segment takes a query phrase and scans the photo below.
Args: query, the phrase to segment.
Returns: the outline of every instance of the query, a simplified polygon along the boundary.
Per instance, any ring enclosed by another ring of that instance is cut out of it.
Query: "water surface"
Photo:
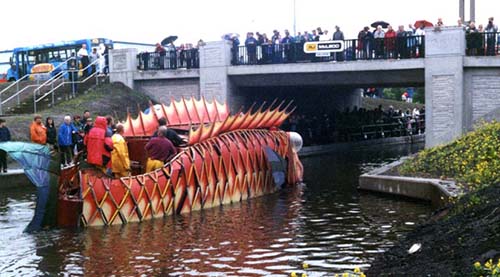
[[[52,230],[31,234],[22,233],[23,229],[29,222],[33,213],[35,196],[34,190],[28,186],[14,191],[0,191],[0,276],[85,275],[166,276],[289,276],[291,272],[303,273],[302,263],[309,263],[308,276],[329,276],[356,267],[367,268],[375,257],[396,243],[397,239],[429,216],[432,207],[423,202],[414,202],[357,191],[357,178],[362,173],[415,151],[411,146],[395,147],[379,147],[346,153],[338,153],[304,159],[306,185],[287,189],[274,194],[234,204],[185,215],[126,225],[103,228],[89,228],[81,231],[61,230]]]

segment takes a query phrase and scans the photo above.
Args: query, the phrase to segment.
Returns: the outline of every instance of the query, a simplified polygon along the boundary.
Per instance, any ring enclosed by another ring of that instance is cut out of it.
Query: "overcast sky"
[[[208,0],[164,1],[158,0],[124,1],[89,0],[81,1],[53,0],[30,0],[19,2],[10,0],[2,1],[2,38],[0,42],[0,50],[11,49],[15,47],[75,39],[101,37],[109,38],[114,40],[153,43],[160,41],[168,35],[179,35],[177,44],[188,42],[196,43],[200,38],[206,41],[219,40],[223,33],[234,32],[244,35],[248,31],[260,31],[270,35],[273,29],[293,31],[293,0]],[[417,1],[395,0],[296,0],[296,21],[297,31],[310,30],[319,26],[332,31],[335,25],[339,25],[344,32],[346,38],[355,38],[362,27],[378,20],[383,20],[395,25],[412,23],[416,20],[424,19],[435,23],[438,17],[442,17],[446,25],[456,23],[458,16],[458,0],[421,0]],[[500,23],[500,0],[476,0],[476,21],[485,24],[489,16],[497,17],[496,23]]]

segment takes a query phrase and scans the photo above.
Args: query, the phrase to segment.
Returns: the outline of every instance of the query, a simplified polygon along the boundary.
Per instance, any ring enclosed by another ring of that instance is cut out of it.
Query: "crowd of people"
[[[442,19],[438,18],[435,24],[426,21],[416,22],[414,24],[400,25],[395,28],[389,24],[373,25],[372,31],[367,25],[358,32],[357,39],[346,40],[344,35],[339,26],[335,26],[335,30],[331,33],[326,29],[319,27],[310,31],[299,32],[295,35],[291,35],[289,30],[285,29],[283,35],[277,30],[273,30],[271,38],[266,33],[256,32],[248,32],[244,41],[244,47],[240,47],[240,40],[236,34],[226,38],[232,42],[232,64],[258,64],[292,62],[303,60],[318,61],[341,61],[357,59],[400,59],[421,57],[425,55],[424,39],[425,33],[425,27],[433,26],[437,28],[446,27]],[[480,35],[470,37],[467,42],[468,48],[472,53],[484,53],[488,55],[494,55],[498,28],[494,23],[494,18],[490,17],[485,29],[481,24],[477,29],[474,22],[470,22],[467,27],[459,17],[456,26],[467,28],[467,33],[478,34],[484,32],[490,34],[486,38],[487,42],[482,41]],[[330,41],[333,40],[343,40],[346,44],[343,52],[334,53],[329,58],[317,57],[313,54],[305,54],[303,50],[304,43],[312,41]]]
[[[114,118],[110,116],[97,116],[94,121],[90,116],[90,111],[86,110],[82,115],[64,116],[63,121],[57,129],[53,117],[47,117],[44,123],[41,115],[36,115],[30,127],[30,138],[31,142],[43,145],[47,145],[52,149],[60,154],[62,168],[73,165],[77,159],[83,159],[89,164],[96,166],[109,176],[118,178],[131,175],[131,164],[126,140],[123,136],[125,127],[120,123],[116,124]],[[166,119],[159,118],[159,127],[144,148],[148,158],[145,166],[146,172],[160,168],[177,153],[177,147],[181,146],[186,142],[173,130],[166,127],[167,123]],[[0,119],[0,142],[12,140],[4,119]],[[7,172],[6,151],[0,150],[0,172]]]
[[[154,52],[144,51],[138,54],[138,69],[144,70],[157,69],[167,69],[188,68],[186,69],[195,68],[199,68],[199,47],[203,46],[204,44],[203,40],[199,40],[196,46],[190,43],[182,44],[178,47],[172,42],[164,46],[157,42]]]
[[[320,114],[308,113],[299,114],[295,113],[285,122],[283,128],[286,130],[297,132],[302,136],[305,145],[312,145],[362,140],[395,136],[402,136],[416,134],[420,134],[425,132],[425,109],[414,108],[413,110],[407,109],[406,111],[394,109],[391,105],[386,111],[380,106],[373,110],[369,110],[355,107],[351,110],[348,108],[342,112],[336,110],[329,112]]]
[[[463,25],[462,27],[466,29],[466,46],[468,55],[479,56],[487,55],[490,56],[496,55],[497,51],[497,45],[500,41],[500,38],[497,38],[498,33],[498,26],[494,24],[494,18],[490,17],[485,27],[480,23],[476,28],[476,23],[472,20],[467,26]]]

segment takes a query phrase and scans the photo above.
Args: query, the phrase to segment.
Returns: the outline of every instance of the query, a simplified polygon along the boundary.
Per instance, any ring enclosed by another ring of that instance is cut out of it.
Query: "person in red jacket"
[[[111,151],[113,150],[112,139],[106,136],[107,121],[105,117],[98,116],[95,121],[93,127],[85,137],[84,142],[87,148],[87,162],[94,165],[99,166],[104,171],[109,168],[111,168]]]

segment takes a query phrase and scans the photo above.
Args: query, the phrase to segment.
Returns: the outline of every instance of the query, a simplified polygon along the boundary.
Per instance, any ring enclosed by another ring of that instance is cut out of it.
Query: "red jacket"
[[[87,147],[87,163],[102,166],[111,167],[111,152],[113,148],[111,138],[107,138],[105,137],[107,122],[105,117],[98,116],[95,121],[94,126],[85,137],[84,143]]]

